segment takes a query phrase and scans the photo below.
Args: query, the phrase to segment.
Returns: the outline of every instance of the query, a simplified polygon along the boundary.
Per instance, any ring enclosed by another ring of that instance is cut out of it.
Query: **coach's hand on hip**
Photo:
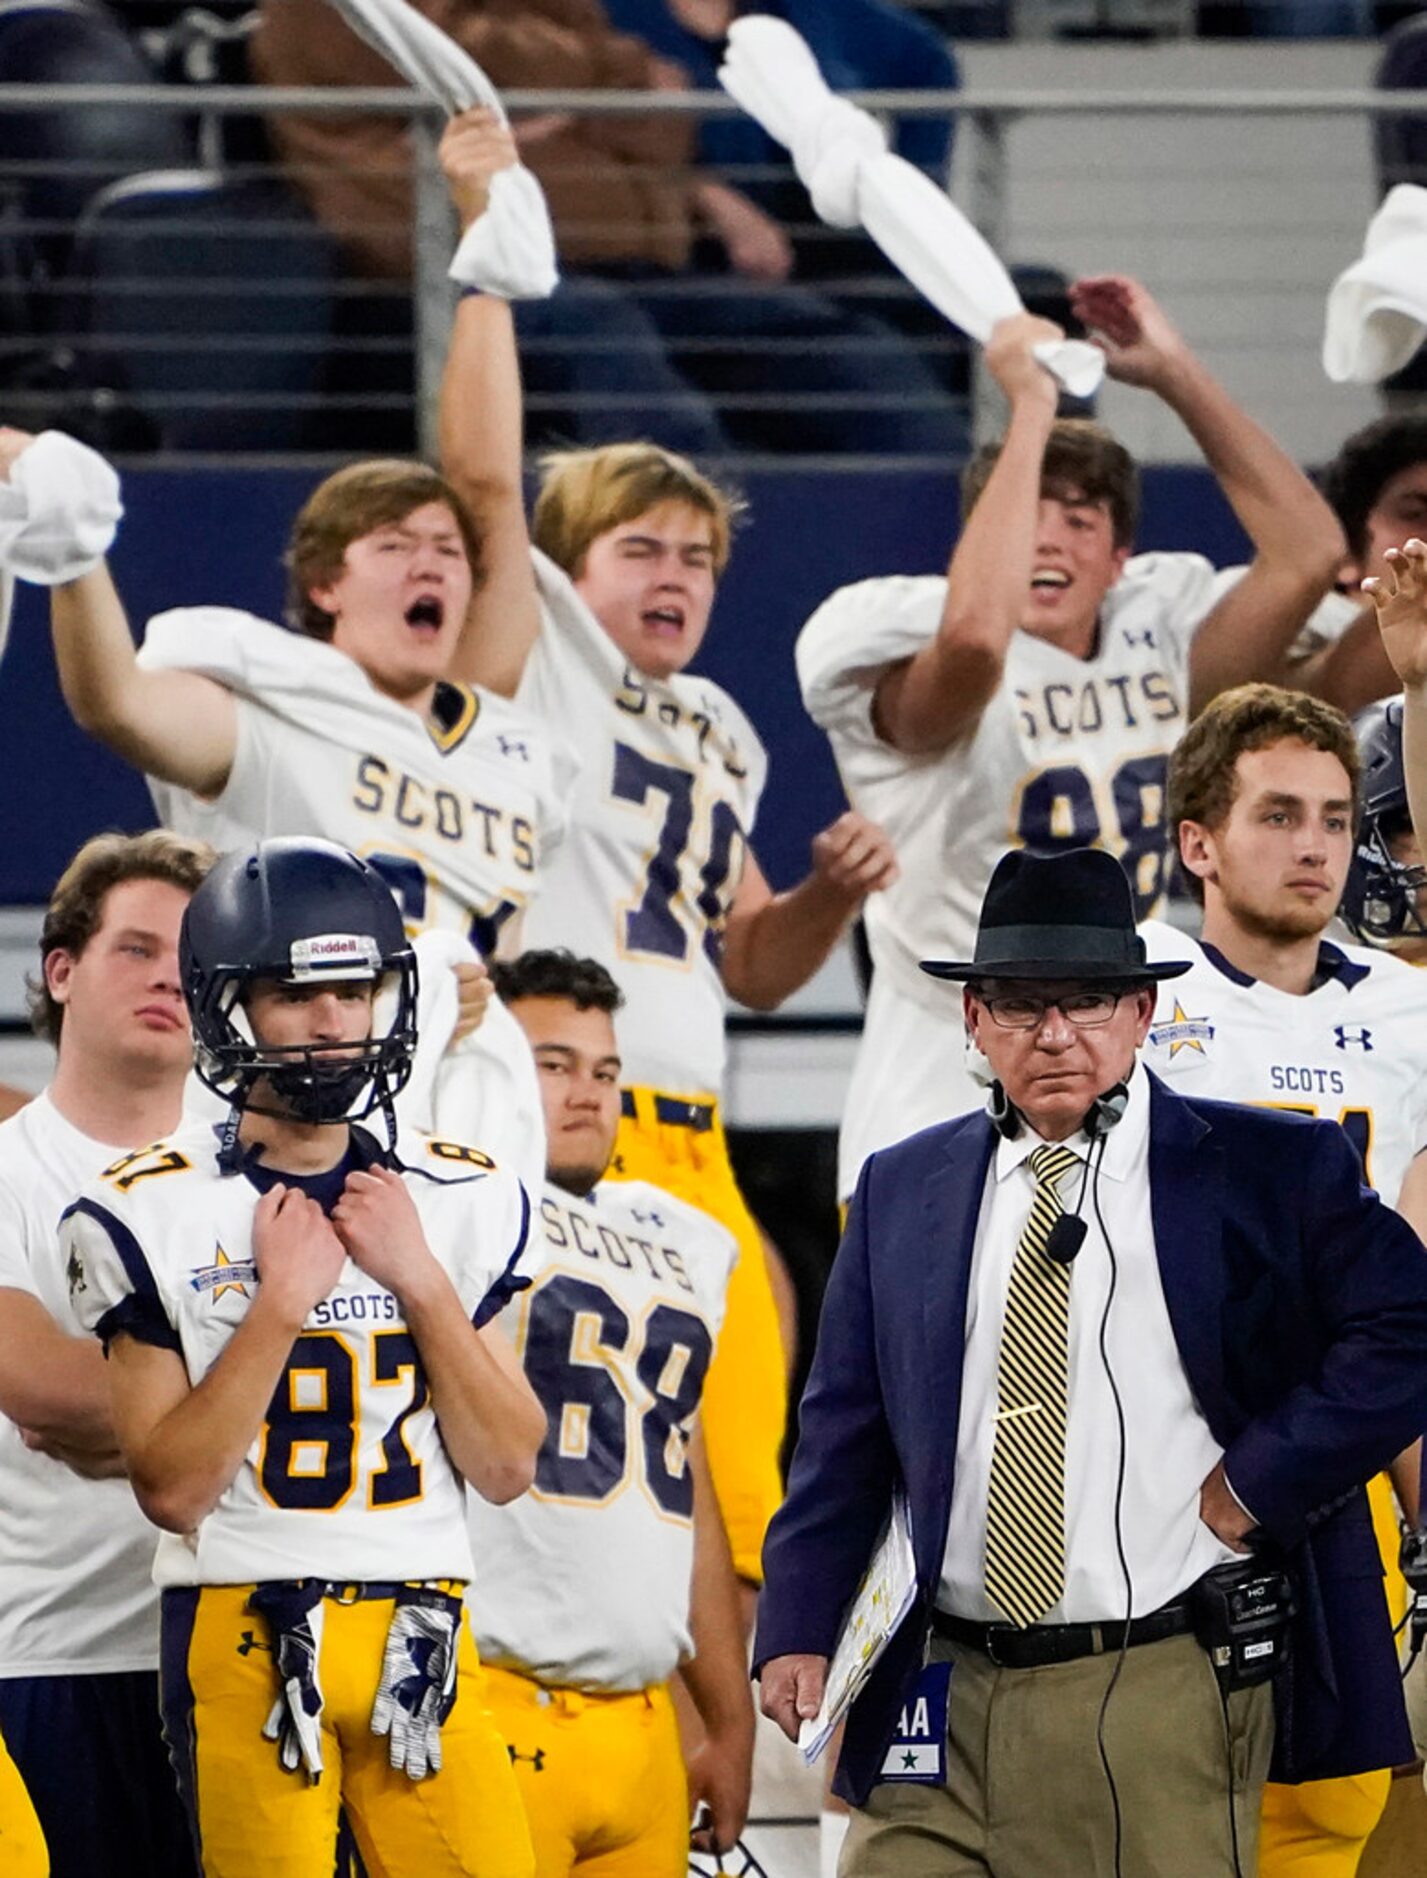
[[[796,1742],[802,1721],[815,1717],[821,1706],[828,1660],[824,1655],[790,1654],[769,1659],[763,1666],[759,1675],[762,1713],[775,1722],[791,1740]]]
[[[1246,1538],[1256,1527],[1256,1522],[1236,1498],[1228,1484],[1222,1460],[1202,1483],[1200,1494],[1200,1518],[1226,1546],[1237,1553],[1246,1554],[1251,1550]]]

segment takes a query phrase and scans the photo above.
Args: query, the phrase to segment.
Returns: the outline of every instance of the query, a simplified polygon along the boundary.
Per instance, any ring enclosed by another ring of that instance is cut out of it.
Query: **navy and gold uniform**
[[[1362,1158],[1365,1180],[1394,1205],[1410,1164],[1427,1146],[1427,975],[1378,949],[1322,942],[1316,984],[1304,995],[1290,994],[1248,976],[1211,947],[1154,920],[1141,926],[1149,958],[1191,958],[1193,970],[1163,987],[1143,1055],[1149,1068],[1185,1092],[1338,1119]],[[1387,1769],[1294,1786],[1269,1783],[1262,1803],[1260,1878],[1350,1878],[1388,1800],[1392,1773]],[[1402,1621],[1408,1594],[1398,1566],[1399,1531],[1390,1484],[1381,1474],[1368,1487],[1393,1624]]]
[[[575,740],[583,781],[571,804],[571,830],[549,863],[523,931],[528,946],[577,945],[609,970],[625,996],[615,1024],[629,1095],[610,1177],[648,1181],[718,1219],[738,1242],[738,1263],[729,1290],[725,1327],[705,1400],[704,1426],[710,1466],[740,1577],[760,1581],[762,1537],[782,1494],[779,1460],[786,1415],[786,1361],[761,1233],[737,1187],[718,1113],[725,1061],[722,932],[740,882],[768,763],[756,731],[733,698],[706,678],[681,673],[659,680],[633,669],[560,568],[533,550],[543,626],[525,667],[516,702],[540,721]]]
[[[418,1350],[395,1297],[348,1259],[336,1287],[312,1309],[243,1466],[192,1535],[163,1535],[154,1574],[161,1586],[164,1721],[207,1871],[217,1878],[307,1878],[330,1869],[339,1807],[345,1805],[370,1873],[458,1871],[488,1878],[529,1878],[530,1848],[504,1745],[480,1701],[478,1657],[467,1639],[459,1658],[456,1703],[443,1729],[444,1768],[418,1784],[390,1767],[387,1743],[369,1730],[396,1593],[412,1582],[458,1591],[472,1574],[462,1484],[445,1451]],[[246,1164],[240,1173],[222,1170],[217,1131],[203,1127],[119,1160],[69,1209],[61,1230],[81,1319],[107,1341],[121,1333],[178,1353],[197,1387],[243,1321],[257,1287],[251,1225],[260,1190],[278,1181],[334,1205],[350,1172],[384,1157],[371,1136],[353,1128],[348,1158],[329,1173],[305,1180]],[[519,1182],[473,1149],[429,1140],[397,1167],[415,1202],[428,1244],[479,1326],[524,1282],[513,1269],[525,1246],[530,1208]],[[276,1694],[270,1633],[246,1605],[258,1584],[318,1579],[330,1588],[313,1616],[327,1776],[315,1784],[282,1768],[262,1729]]]
[[[1130,876],[1140,916],[1151,915],[1163,895],[1168,859],[1164,798],[1167,759],[1187,725],[1189,657],[1194,633],[1212,609],[1219,590],[1212,565],[1197,554],[1154,553],[1131,557],[1102,606],[1095,650],[1084,660],[1031,633],[1017,630],[1007,648],[1004,680],[973,729],[941,752],[907,755],[883,740],[872,711],[877,685],[887,669],[916,655],[935,638],[947,598],[945,577],[888,577],[855,583],[832,594],[804,625],[795,650],[804,707],[828,736],[849,802],[884,827],[900,858],[900,878],[863,909],[875,973],[839,1135],[838,1195],[847,1201],[867,1155],[983,1100],[966,1064],[961,1003],[919,970],[921,958],[970,958],[982,898],[996,861],[1011,846],[1045,852],[1099,845],[1117,856]]]
[[[693,1542],[693,1487],[686,1447],[704,1390],[737,1247],[719,1224],[643,1182],[603,1182],[584,1200],[547,1184],[542,1201],[546,1262],[503,1317],[549,1421],[531,1492],[499,1508],[470,1497],[469,1518],[479,1577],[470,1610],[487,1673],[487,1700],[510,1749],[529,1817],[539,1878],[596,1871],[600,1878],[681,1878],[688,1866],[689,1802],[677,1727],[665,1682],[692,1648],[689,1620]]]
[[[172,610],[149,621],[139,661],[147,668],[198,670],[233,691],[237,707],[237,745],[228,783],[210,805],[173,786],[150,782],[164,824],[230,850],[255,838],[319,833],[369,860],[398,899],[409,934],[436,927],[468,936],[482,954],[517,949],[521,913],[539,886],[546,853],[562,835],[571,773],[568,754],[524,712],[502,698],[465,687],[441,685],[429,720],[381,694],[355,661],[331,646],[225,607]]]

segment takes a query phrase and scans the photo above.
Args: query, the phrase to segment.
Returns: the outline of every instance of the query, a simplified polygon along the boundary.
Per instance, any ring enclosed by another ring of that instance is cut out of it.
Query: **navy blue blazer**
[[[1151,1075],[1150,1184],[1156,1248],[1171,1323],[1190,1383],[1237,1493],[1287,1555],[1297,1594],[1294,1661],[1275,1684],[1277,1730],[1273,1778],[1297,1782],[1400,1764],[1412,1756],[1377,1552],[1362,1484],[1427,1427],[1427,1255],[1412,1229],[1362,1185],[1359,1160],[1338,1124],[1173,1094]],[[864,1168],[830,1279],[785,1502],[768,1532],[754,1663],[792,1652],[830,1655],[843,1613],[873,1549],[897,1479],[907,1487],[921,1600],[893,1639],[849,1716],[836,1789],[856,1804],[865,1799],[923,1656],[931,1602],[940,1576],[952,1496],[969,1272],[984,1183],[996,1137],[984,1113],[937,1125],[871,1158]]]

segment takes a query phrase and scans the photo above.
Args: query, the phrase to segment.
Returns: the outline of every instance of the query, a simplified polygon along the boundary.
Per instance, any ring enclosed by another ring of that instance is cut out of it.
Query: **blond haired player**
[[[1138,507],[1137,472],[1128,452],[1097,425],[1056,420],[1056,387],[1032,352],[1059,329],[1025,315],[1001,323],[991,337],[986,362],[1011,407],[1004,439],[967,468],[964,524],[944,578],[882,578],[841,589],[810,618],[797,644],[798,669],[806,709],[828,734],[849,799],[888,828],[903,864],[900,880],[866,909],[874,976],[839,1142],[839,1195],[848,1197],[867,1154],[982,1098],[966,1069],[960,1007],[931,989],[916,965],[924,956],[969,956],[977,909],[996,858],[1011,844],[1042,852],[1102,844],[1124,862],[1142,916],[1159,904],[1166,864],[1165,764],[1194,703],[1241,679],[1271,675],[1335,572],[1343,541],[1331,512],[1297,468],[1208,375],[1148,293],[1134,282],[1113,276],[1077,284],[1076,311],[1104,340],[1111,377],[1152,389],[1186,423],[1255,547],[1253,566],[1220,598],[1211,565],[1197,554],[1131,554]]]
[[[1150,956],[1193,960],[1192,970],[1162,991],[1144,1051],[1147,1066],[1186,1093],[1338,1119],[1362,1159],[1365,1179],[1422,1234],[1427,1216],[1427,976],[1385,951],[1336,943],[1324,935],[1339,910],[1354,853],[1361,781],[1357,740],[1347,719],[1329,704],[1264,683],[1224,691],[1195,719],[1169,761],[1169,810],[1187,883],[1205,912],[1199,941],[1155,920],[1140,928]],[[1261,1878],[1350,1878],[1389,1800],[1391,1769],[1294,1785],[1271,1781],[1265,1790],[1259,1853]],[[1415,1447],[1368,1487],[1395,1622],[1405,1607],[1392,1488],[1409,1522],[1418,1520],[1419,1450]]]
[[[895,878],[895,863],[883,834],[856,814],[845,816],[815,839],[812,873],[793,891],[773,895],[748,845],[767,764],[744,712],[718,686],[686,672],[703,639],[734,520],[732,500],[685,460],[647,444],[616,445],[553,460],[529,525],[523,507],[519,372],[509,305],[489,295],[471,295],[460,304],[443,397],[442,462],[485,532],[487,573],[458,656],[465,675],[512,694],[538,718],[577,741],[583,773],[570,831],[524,932],[528,944],[573,943],[609,968],[627,998],[618,1029],[628,1089],[615,1166],[627,1176],[648,1179],[721,1218],[740,1243],[723,1341],[706,1389],[705,1424],[712,1472],[742,1578],[757,1581],[763,1529],[781,1493],[777,1462],[784,1415],[783,1362],[760,1236],[732,1178],[717,1108],[724,1067],[724,990],[754,1008],[771,1009],[817,970],[866,896]],[[464,222],[483,213],[490,175],[516,159],[509,135],[486,113],[472,112],[447,127],[441,153]]]
[[[166,1534],[159,1553],[165,1726],[207,1874],[308,1877],[332,1869],[340,1807],[372,1872],[458,1871],[479,1878],[530,1878],[530,1849],[507,1754],[478,1699],[478,1664],[462,1621],[461,1589],[471,1575],[464,1488],[504,1501],[528,1485],[545,1418],[491,1317],[517,1288],[530,1208],[520,1183],[475,1149],[420,1137],[404,1161],[356,1123],[373,1106],[389,1112],[414,1047],[414,962],[394,899],[369,866],[330,843],[277,839],[223,858],[184,915],[180,961],[203,1075],[235,1104],[225,1128],[192,1128],[116,1161],[65,1214],[71,1289],[83,1319],[107,1344],[119,1441],[139,1504]]]
[[[319,485],[294,521],[288,557],[290,630],[223,606],[178,609],[152,619],[137,657],[120,597],[106,565],[51,590],[51,614],[61,686],[76,721],[149,776],[162,819],[225,848],[272,835],[319,835],[369,858],[398,896],[410,932],[435,926],[465,934],[483,955],[514,942],[520,914],[537,887],[543,854],[562,832],[569,757],[523,713],[501,697],[449,682],[446,675],[479,572],[481,537],[456,492],[419,462],[375,461],[350,465]],[[0,473],[33,441],[22,432],[0,431]]]
[[[688,1865],[692,1803],[708,1803],[708,1841],[725,1851],[739,1835],[747,1805],[753,1721],[733,1568],[696,1425],[736,1246],[723,1226],[647,1182],[605,1180],[620,1120],[620,1063],[613,1024],[621,993],[603,966],[565,951],[543,950],[495,967],[496,986],[534,1050],[545,1107],[548,1172],[541,1199],[544,1264],[531,1263],[532,1285],[503,1315],[549,1423],[530,1493],[506,1508],[470,1501],[471,1534],[480,1574],[471,1607],[492,1713],[510,1745],[534,1840],[538,1878],[586,1872],[608,1878],[681,1878]],[[680,1667],[706,1732],[686,1777],[668,1681]]]

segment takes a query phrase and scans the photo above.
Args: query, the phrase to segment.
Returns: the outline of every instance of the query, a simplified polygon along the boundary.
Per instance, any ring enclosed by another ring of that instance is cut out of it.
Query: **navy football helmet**
[[[180,971],[194,1031],[197,1074],[235,1107],[315,1124],[361,1119],[380,1105],[394,1137],[393,1099],[410,1075],[416,1040],[417,965],[396,902],[382,879],[368,864],[334,843],[281,837],[224,855],[214,866],[184,911],[180,939]],[[260,978],[293,984],[362,980],[377,984],[395,983],[394,1014],[381,1033],[340,1054],[312,1045],[266,1046],[255,1040],[244,1006],[245,993]],[[273,1106],[255,1104],[251,1093],[261,1080],[272,1094]]]
[[[1373,706],[1356,720],[1362,768],[1360,817],[1355,848],[1339,913],[1356,937],[1370,944],[1387,945],[1400,938],[1427,934],[1417,898],[1427,883],[1427,866],[1404,864],[1393,856],[1391,842],[1411,828],[1402,751],[1403,699],[1399,696]]]

